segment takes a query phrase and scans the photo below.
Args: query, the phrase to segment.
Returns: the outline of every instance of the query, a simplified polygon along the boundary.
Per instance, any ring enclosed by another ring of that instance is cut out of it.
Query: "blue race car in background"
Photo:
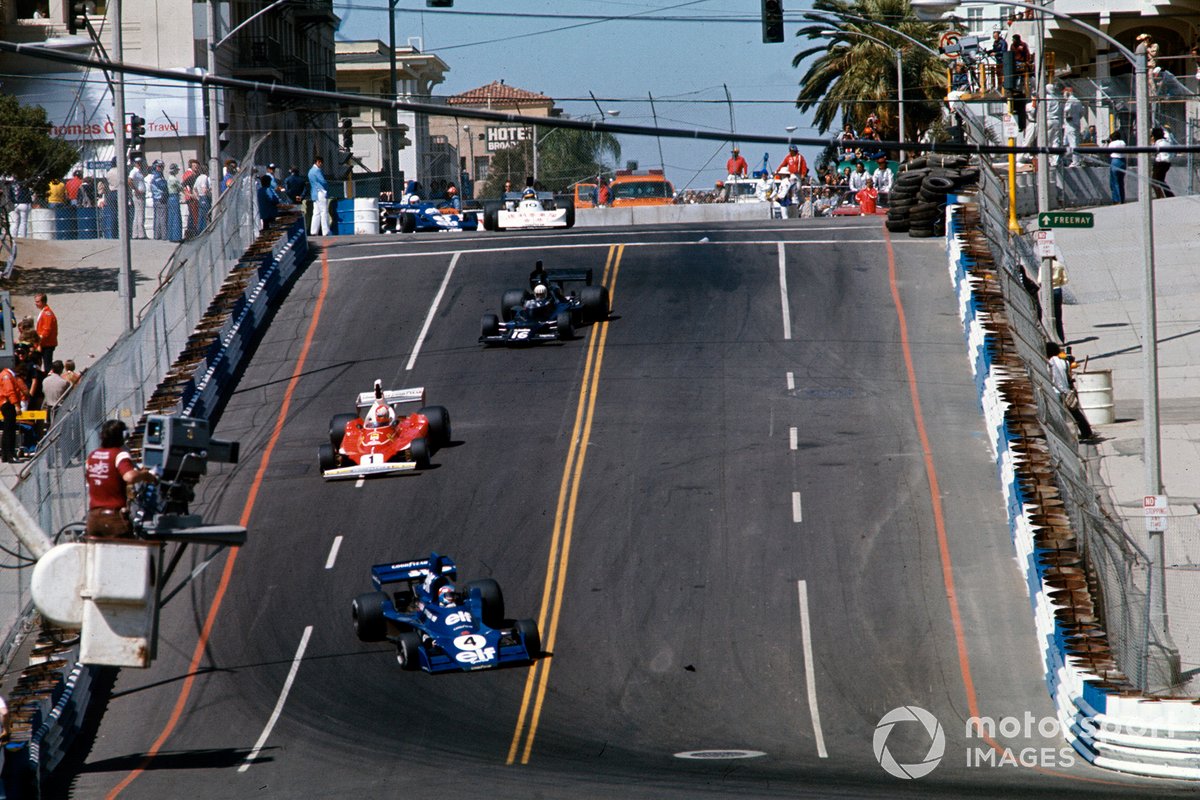
[[[454,583],[457,573],[454,560],[432,552],[429,558],[372,566],[370,575],[376,591],[360,595],[353,602],[352,613],[357,636],[363,642],[391,641],[397,646],[397,660],[404,670],[422,669],[430,673],[479,670],[506,665],[532,662],[540,653],[540,636],[537,624],[533,619],[509,620],[505,618],[502,592],[496,580],[482,579],[469,582],[460,590]]]
[[[398,230],[404,233],[435,231],[476,231],[479,227],[478,212],[473,210],[460,211],[449,205],[436,202],[419,201],[408,203],[381,201],[379,205],[381,221],[381,230]]]
[[[480,342],[486,344],[518,344],[554,340],[570,340],[579,327],[608,319],[610,311],[610,301],[607,287],[593,285],[592,270],[564,270],[546,271],[539,260],[529,278],[529,289],[511,289],[504,292],[501,303],[501,315],[487,314],[482,316]],[[584,283],[578,292],[568,289],[566,283]]]

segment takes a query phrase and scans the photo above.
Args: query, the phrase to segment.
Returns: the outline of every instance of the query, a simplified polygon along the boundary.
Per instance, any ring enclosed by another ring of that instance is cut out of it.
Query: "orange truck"
[[[673,186],[665,177],[662,169],[652,169],[644,171],[618,170],[610,184],[610,205],[614,207],[672,205],[674,201],[675,191]]]

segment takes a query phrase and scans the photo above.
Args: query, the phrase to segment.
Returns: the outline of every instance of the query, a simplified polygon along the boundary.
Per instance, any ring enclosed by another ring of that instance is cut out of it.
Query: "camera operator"
[[[129,515],[127,489],[135,483],[143,481],[157,482],[157,476],[150,470],[139,468],[124,445],[127,438],[126,424],[118,420],[108,420],[102,426],[100,432],[100,447],[90,453],[86,459],[85,471],[88,493],[88,511],[86,521],[86,535],[107,538],[132,536],[133,530]]]

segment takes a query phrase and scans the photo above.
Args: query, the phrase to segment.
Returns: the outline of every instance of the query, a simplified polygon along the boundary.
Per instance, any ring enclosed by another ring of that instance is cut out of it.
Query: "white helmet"
[[[394,412],[386,402],[378,401],[372,407],[368,413],[365,422],[366,428],[376,428],[385,427],[392,424],[394,420]]]
[[[541,300],[547,299],[548,291],[547,287],[543,284],[539,284],[534,287],[534,295],[536,299]]]

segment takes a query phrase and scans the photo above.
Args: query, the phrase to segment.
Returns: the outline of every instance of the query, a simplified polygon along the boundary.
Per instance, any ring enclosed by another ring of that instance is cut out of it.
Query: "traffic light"
[[[436,8],[446,8],[453,7],[453,0],[426,0],[427,7]]]
[[[412,145],[412,141],[407,136],[410,130],[408,124],[398,124],[395,129],[395,135],[394,142],[397,150],[403,149]]]
[[[133,113],[130,118],[130,134],[128,144],[128,155],[131,160],[136,158],[143,157],[143,150],[145,145],[146,119]]]
[[[353,120],[349,117],[343,117],[340,122],[342,134],[342,148],[346,150],[351,150],[353,145]]]
[[[764,43],[781,43],[785,41],[784,34],[783,5],[781,0],[762,0],[762,39]]]
[[[72,3],[67,18],[67,27],[70,35],[76,35],[80,29],[87,29],[87,2],[81,0]]]
[[[229,122],[217,122],[218,134],[218,147],[220,152],[227,149],[230,143],[230,135],[228,131],[229,126]]]

